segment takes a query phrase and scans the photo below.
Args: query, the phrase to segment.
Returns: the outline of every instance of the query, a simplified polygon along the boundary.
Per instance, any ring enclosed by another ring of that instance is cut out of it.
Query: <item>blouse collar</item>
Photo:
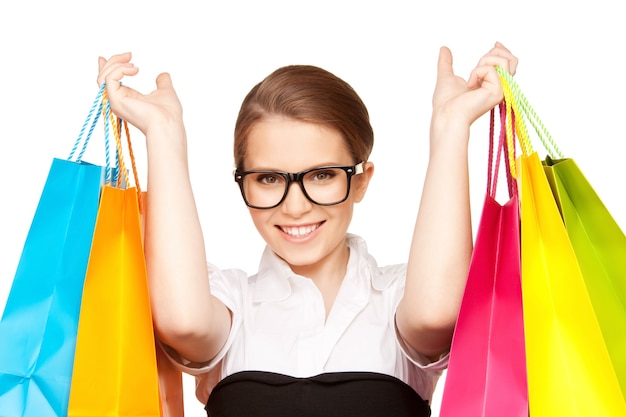
[[[310,279],[294,273],[286,262],[277,256],[267,245],[261,257],[259,270],[256,276],[256,283],[254,287],[253,300],[259,302],[286,300],[290,296],[292,283],[295,280]],[[350,251],[345,279],[350,281],[341,285],[351,285],[362,296],[369,298],[369,292],[372,288],[378,291],[384,290],[390,283],[380,272],[375,260],[368,252],[365,240],[356,235],[348,234],[346,241]],[[356,298],[361,298],[358,294],[354,294]]]

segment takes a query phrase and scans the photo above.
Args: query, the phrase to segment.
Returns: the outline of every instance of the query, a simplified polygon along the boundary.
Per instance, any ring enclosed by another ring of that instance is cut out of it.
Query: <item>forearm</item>
[[[174,348],[187,359],[200,361],[209,359],[218,351],[226,337],[224,333],[229,327],[229,317],[225,312],[225,308],[210,295],[204,240],[189,177],[185,134],[183,124],[174,124],[166,128],[147,134],[148,148],[148,186],[146,216],[146,255],[154,322],[159,336],[164,342]]]
[[[203,236],[190,182],[188,164],[186,138],[181,106],[168,73],[161,73],[156,79],[156,90],[146,95],[121,84],[122,77],[136,75],[139,69],[131,63],[131,53],[113,55],[109,60],[98,58],[98,86],[106,82],[107,92],[113,113],[139,129],[146,136],[148,167],[147,195],[145,207],[145,252],[153,319],[157,336],[187,359],[198,362],[209,360],[219,351],[227,337],[230,327],[230,314],[222,302],[211,296]]]
[[[464,287],[472,251],[472,236],[469,197],[467,145],[469,134],[469,125],[457,122],[445,123],[434,120],[431,129],[431,151],[419,210],[416,222],[409,257],[405,293],[398,310],[398,325],[401,333],[407,342],[418,351],[426,353],[438,353],[446,349],[450,343]]]
[[[469,196],[468,163],[468,143],[471,124],[499,103],[503,99],[502,87],[494,66],[499,66],[514,74],[518,60],[497,41],[495,46],[480,59],[467,81],[454,74],[450,49],[441,47],[438,61],[437,82],[433,98],[433,116],[431,124],[431,149],[429,163],[409,257],[405,292],[397,311],[396,322],[401,335],[418,352],[434,356],[447,350],[450,345],[467,277],[473,247]]]

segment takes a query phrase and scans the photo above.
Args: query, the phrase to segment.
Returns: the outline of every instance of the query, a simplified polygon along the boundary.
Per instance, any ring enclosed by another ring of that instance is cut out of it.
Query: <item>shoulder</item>
[[[211,294],[215,296],[223,302],[231,311],[240,305],[245,286],[248,276],[246,272],[240,269],[221,269],[213,264],[209,263],[208,268],[210,286]]]
[[[394,287],[404,287],[407,267],[406,263],[402,263],[383,266],[379,266],[373,255],[368,250],[366,242],[362,237],[348,233],[347,242],[351,252],[351,265],[356,268],[359,275],[367,275],[371,277],[372,287],[376,290],[382,291]]]
[[[212,285],[214,281],[215,282],[221,282],[228,285],[240,285],[241,282],[247,280],[248,274],[243,270],[234,268],[230,269],[219,269],[215,264],[208,263],[208,267],[209,277]]]

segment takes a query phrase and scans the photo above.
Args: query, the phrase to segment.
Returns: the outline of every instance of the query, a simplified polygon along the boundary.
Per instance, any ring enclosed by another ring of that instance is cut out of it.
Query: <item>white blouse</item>
[[[327,319],[322,295],[310,279],[297,275],[267,247],[264,251],[258,273],[251,276],[240,270],[219,270],[210,264],[210,281],[212,294],[221,300],[232,312],[232,327],[227,341],[220,353],[211,362],[201,364],[189,362],[170,349],[165,349],[178,368],[197,377],[196,396],[205,404],[212,389],[219,380],[238,371],[255,370],[274,372],[299,377],[307,377],[327,372],[356,371],[377,372],[397,377],[413,387],[422,398],[431,401],[436,382],[448,363],[448,354],[434,363],[405,345],[396,330],[394,315],[404,290],[406,264],[379,267],[368,252],[364,239],[348,234],[350,253],[347,272]]]

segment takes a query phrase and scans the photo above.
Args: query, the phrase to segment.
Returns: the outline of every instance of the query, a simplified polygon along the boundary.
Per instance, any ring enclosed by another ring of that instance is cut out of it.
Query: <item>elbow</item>
[[[224,305],[218,302],[215,298],[209,297],[210,301],[201,304],[199,308],[188,308],[166,309],[153,311],[153,319],[155,331],[158,339],[176,351],[185,358],[194,362],[203,363],[214,357],[222,347],[226,341],[230,330],[232,319],[230,312]]]
[[[185,314],[178,312],[174,314],[167,312],[158,313],[153,310],[153,325],[158,338],[169,346],[176,346],[187,341],[200,337],[201,331],[198,327],[198,321],[197,317],[185,317]]]
[[[437,356],[449,350],[451,344],[457,317],[457,312],[444,309],[421,309],[414,306],[409,307],[405,306],[401,303],[397,310],[396,319],[396,325],[399,333],[403,340],[407,343],[416,351],[430,357]]]

